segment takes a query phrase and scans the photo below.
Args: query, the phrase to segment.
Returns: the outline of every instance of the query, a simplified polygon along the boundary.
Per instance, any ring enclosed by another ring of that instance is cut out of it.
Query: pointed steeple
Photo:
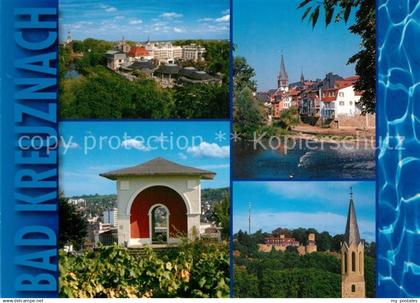
[[[305,81],[303,72],[303,68],[301,68],[301,72],[300,81],[303,85]]]
[[[281,80],[288,81],[288,77],[285,66],[283,54],[282,53],[281,58],[280,71],[279,76],[279,80]]]
[[[356,213],[354,205],[352,187],[350,190],[350,197],[347,221],[344,238],[344,240],[350,247],[350,244],[354,243],[357,245],[361,242],[360,237],[359,230],[357,222]]]

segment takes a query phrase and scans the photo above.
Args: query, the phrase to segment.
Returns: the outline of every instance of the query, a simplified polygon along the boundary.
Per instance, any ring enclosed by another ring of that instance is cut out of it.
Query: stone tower
[[[281,55],[281,59],[280,70],[278,77],[278,88],[281,90],[286,91],[288,90],[289,80],[288,82],[288,77],[285,66],[284,59],[283,55]]]
[[[344,237],[344,241],[341,246],[341,255],[342,297],[345,298],[365,298],[364,260],[364,244],[360,237],[354,204],[352,190],[350,193],[350,197],[348,213],[346,228]]]
[[[312,253],[317,251],[317,247],[315,238],[315,234],[313,233],[309,233],[308,236],[308,240],[306,246],[306,253]]]
[[[302,86],[304,86],[305,80],[303,72],[303,67],[301,71],[300,82]]]

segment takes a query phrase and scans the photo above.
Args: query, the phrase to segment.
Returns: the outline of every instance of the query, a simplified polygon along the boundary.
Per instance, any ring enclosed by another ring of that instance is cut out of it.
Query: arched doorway
[[[168,242],[169,234],[169,217],[170,213],[167,207],[161,204],[156,204],[151,207],[149,212],[150,232],[150,237],[152,241],[152,244],[163,244]]]
[[[164,239],[166,231],[166,243],[170,242],[182,236],[187,236],[188,231],[187,226],[187,208],[183,199],[175,190],[165,186],[153,186],[144,190],[137,195],[132,204],[130,212],[130,237],[133,239],[142,239],[142,243],[156,243]],[[153,222],[156,218],[156,216],[160,217],[158,221]],[[163,226],[163,220],[166,220],[166,227]],[[166,214],[162,211],[166,209]],[[155,240],[153,239],[155,235]]]

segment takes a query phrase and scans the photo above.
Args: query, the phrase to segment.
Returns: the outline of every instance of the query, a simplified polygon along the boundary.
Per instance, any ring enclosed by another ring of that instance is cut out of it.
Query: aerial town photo
[[[234,276],[234,298],[366,298],[375,297],[375,262],[376,258],[375,221],[375,183],[370,181],[358,182],[335,181],[331,182],[303,181],[259,182],[234,182],[233,188]],[[332,193],[325,196],[325,192]]]
[[[234,42],[235,47],[234,70],[234,93],[233,176],[238,179],[357,179],[375,179],[375,64],[374,45],[374,15],[365,13],[366,7],[350,7],[350,11],[325,11],[313,1],[282,1],[266,0],[264,5],[258,5],[252,0],[245,0],[233,6],[238,15],[234,20]],[[333,16],[337,22],[330,22]]]
[[[114,1],[110,0],[85,2],[78,0],[62,0],[60,4],[61,10],[61,39],[59,55],[60,83],[60,109],[62,118],[79,119],[93,118],[102,119],[137,118],[141,119],[170,118],[229,118],[229,60],[230,48],[229,37],[230,21],[229,0],[209,1],[183,1],[157,2],[152,0],[142,1],[140,6],[133,6],[133,0]]]
[[[60,197],[59,201],[60,219],[59,243],[60,255],[60,296],[66,298],[110,298],[203,297],[208,298],[229,296],[229,258],[230,202],[229,123],[218,121],[211,122],[150,122],[126,121],[122,124],[111,121],[95,121],[91,122],[67,121],[61,124],[63,143],[60,149]],[[215,136],[221,132],[224,136]]]

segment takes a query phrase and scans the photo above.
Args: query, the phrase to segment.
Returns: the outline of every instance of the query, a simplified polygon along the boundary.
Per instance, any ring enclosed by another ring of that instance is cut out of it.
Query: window
[[[349,105],[352,106],[353,105],[353,101],[349,101]]]
[[[342,97],[344,97],[344,92],[339,92],[339,96]]]
[[[347,254],[345,251],[344,256],[344,273],[347,273],[348,269],[347,268]]]
[[[351,289],[352,292],[356,292],[356,285],[354,284],[352,284]]]
[[[356,253],[354,252],[352,252],[352,272],[355,272],[356,270]]]
[[[340,101],[339,104],[340,106],[344,106],[345,104],[345,102],[344,101]]]

